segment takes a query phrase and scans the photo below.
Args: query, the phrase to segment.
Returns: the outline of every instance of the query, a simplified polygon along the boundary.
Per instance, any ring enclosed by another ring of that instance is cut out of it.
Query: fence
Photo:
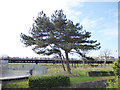
[[[63,61],[59,60],[33,60],[29,59],[25,60],[17,59],[18,60],[14,59],[9,59],[8,63],[37,63],[35,64],[42,63],[54,63],[52,64],[57,63],[62,63],[62,62],[66,63],[66,61],[64,59]],[[85,64],[103,64],[105,62],[103,61],[85,61]],[[74,63],[79,64],[77,63],[81,64],[82,62],[82,60],[69,60],[69,63]],[[114,62],[112,61],[106,61],[106,64],[112,64]]]

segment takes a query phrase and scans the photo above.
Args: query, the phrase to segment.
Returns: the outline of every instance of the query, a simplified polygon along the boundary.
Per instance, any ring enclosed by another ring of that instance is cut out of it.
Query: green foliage
[[[46,75],[39,77],[40,76],[35,76],[29,77],[29,87],[33,88],[36,87],[52,87],[65,86],[69,86],[70,84],[70,78],[68,76],[62,75]]]
[[[113,69],[116,76],[120,76],[120,59],[119,59],[115,61],[114,64]]]
[[[115,82],[109,81],[107,81],[106,86],[106,88],[115,88],[119,90],[120,90],[120,59],[119,59],[115,61],[114,64],[113,68],[115,76],[116,76]]]
[[[53,54],[54,49],[61,49],[69,53],[72,49],[76,50],[80,49],[84,50],[96,50],[100,49],[100,43],[97,43],[97,40],[92,40],[88,39],[91,37],[91,32],[89,32],[85,30],[83,30],[83,26],[78,23],[74,24],[73,21],[69,20],[63,12],[63,10],[57,10],[50,16],[52,17],[47,17],[45,13],[43,11],[39,13],[37,18],[35,19],[32,27],[29,32],[30,35],[26,35],[22,33],[21,34],[21,41],[27,46],[31,46],[35,47],[32,49],[38,54],[46,54],[48,55]],[[52,48],[48,48],[48,46],[50,47]]]
[[[30,35],[26,35],[22,33],[21,34],[21,41],[27,46],[32,46],[33,49],[32,49],[35,53],[40,54],[46,55],[50,55],[54,54],[59,53],[62,51],[66,52],[65,53],[67,64],[66,62],[68,72],[70,73],[69,60],[68,53],[71,53],[73,49],[74,50],[77,52],[74,53],[79,53],[76,51],[81,50],[96,50],[100,49],[100,43],[97,43],[97,40],[90,40],[91,34],[92,33],[85,30],[83,30],[83,26],[78,23],[74,24],[73,21],[69,20],[63,12],[63,10],[57,10],[50,16],[52,17],[47,17],[45,13],[43,11],[39,13],[37,18],[35,19],[32,27],[29,32]]]
[[[87,74],[89,76],[114,76],[114,72],[112,71],[88,71]]]
[[[120,90],[120,79],[118,78],[116,78],[114,83],[113,81],[112,83],[112,80],[107,80],[107,83],[104,84],[106,84],[106,88],[115,88],[119,90]]]

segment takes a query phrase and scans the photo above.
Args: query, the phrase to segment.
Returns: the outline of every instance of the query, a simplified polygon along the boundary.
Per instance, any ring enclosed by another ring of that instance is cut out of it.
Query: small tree
[[[85,61],[93,61],[94,60],[95,62],[94,58],[86,56],[86,54],[90,51],[88,50],[81,50],[83,51],[78,50],[77,53],[82,57],[83,67],[84,69],[85,65]]]
[[[101,55],[100,55],[102,60],[103,58],[104,60],[104,68],[106,65],[106,61],[109,59],[111,52],[109,49],[104,49],[106,50],[101,51]]]
[[[85,60],[88,60],[86,58],[86,56],[87,58],[86,53],[88,53],[88,50],[82,50],[84,49],[80,50],[81,49],[77,50],[77,53],[82,57],[83,67],[84,69],[85,65]]]
[[[27,46],[32,46],[35,53],[40,54],[45,54],[49,52],[49,51],[53,51],[54,48],[57,48],[59,50],[63,50],[65,54],[67,70],[68,73],[71,74],[71,70],[69,64],[69,58],[68,54],[74,49],[75,50],[81,49],[96,50],[100,49],[100,43],[97,43],[97,39],[96,41],[88,39],[91,37],[91,33],[84,30],[83,31],[83,27],[78,23],[75,24],[70,20],[66,18],[66,15],[64,15],[63,10],[56,10],[55,13],[52,14],[51,17],[47,17],[45,13],[43,13],[43,11],[39,13],[37,18],[34,21],[32,28],[29,33],[30,33],[30,35],[26,35],[21,33],[21,41]]]
[[[82,50],[83,58],[82,56],[83,65],[83,69],[85,66],[85,60],[87,60],[85,57],[88,52],[88,50]]]

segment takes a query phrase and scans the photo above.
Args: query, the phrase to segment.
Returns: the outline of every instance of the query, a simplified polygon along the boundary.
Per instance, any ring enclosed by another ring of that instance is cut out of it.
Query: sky
[[[80,25],[82,25],[84,30],[91,32],[91,39],[93,40],[97,40],[101,45],[101,49],[96,51],[91,51],[86,55],[91,56],[99,56],[102,51],[106,49],[109,49],[111,52],[111,56],[118,57],[118,0],[96,0],[99,2],[97,2],[94,0],[84,0],[18,0],[4,0],[0,1],[0,27],[0,56],[7,55],[13,57],[44,57],[40,55],[38,55],[32,51],[31,47],[25,47],[23,43],[21,43],[20,38],[20,34],[23,33],[28,35],[28,32],[32,26],[33,20],[33,18],[37,17],[38,13],[43,10],[47,15],[48,16],[49,16],[56,10],[64,9],[63,10],[65,14],[66,14],[67,18],[71,20],[75,23],[80,23]],[[71,56],[69,57],[75,58],[78,56]]]

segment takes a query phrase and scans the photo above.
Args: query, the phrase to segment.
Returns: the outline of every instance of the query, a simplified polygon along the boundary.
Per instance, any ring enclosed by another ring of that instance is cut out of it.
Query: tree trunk
[[[79,67],[78,64],[78,60],[77,63],[77,67]]]
[[[85,68],[85,62],[84,58],[82,59],[83,63],[83,68]]]
[[[76,68],[76,60],[74,63],[74,68]]]
[[[72,68],[73,66],[73,59],[72,61]]]
[[[60,57],[61,59],[62,64],[64,72],[65,71],[66,71],[62,58],[63,57]]]
[[[69,64],[68,52],[65,52],[66,58],[66,62],[67,70],[68,74],[71,74],[71,70]]]
[[[63,68],[64,71],[66,71],[64,64],[64,62],[61,55],[58,56],[60,56]],[[63,56],[63,58],[64,58],[64,57]]]
[[[100,64],[101,64],[101,68],[102,66],[102,60]]]
[[[62,59],[62,63],[63,69],[65,72],[66,70]]]
[[[104,66],[105,68],[106,64],[107,59],[105,59],[104,62]]]

